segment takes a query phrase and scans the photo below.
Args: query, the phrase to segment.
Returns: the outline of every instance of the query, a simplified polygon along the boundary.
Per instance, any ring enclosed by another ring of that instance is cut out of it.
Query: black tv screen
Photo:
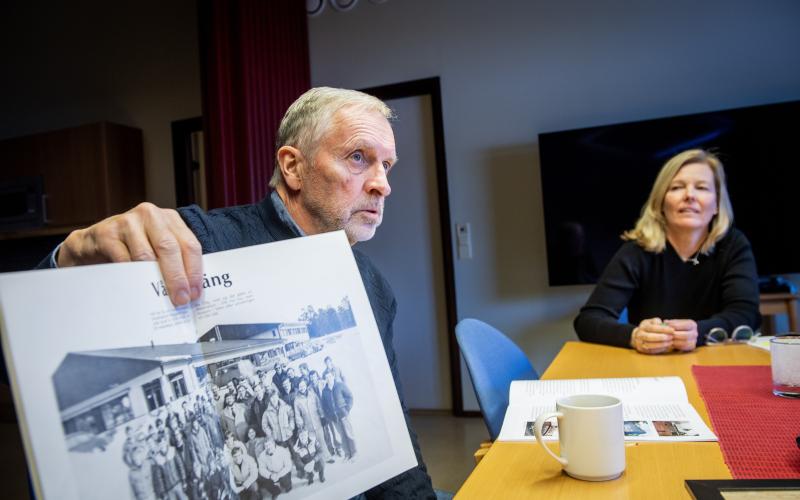
[[[790,243],[799,227],[797,215],[800,203],[800,153],[794,147],[800,139],[796,131],[800,116],[800,101],[781,103],[539,134],[539,140],[549,282],[551,286],[594,283],[622,242],[620,233],[633,227],[660,168],[671,156],[688,149],[701,148],[715,152],[725,167],[729,192],[734,212],[734,225],[745,233],[752,245],[760,276],[800,273],[800,251]]]

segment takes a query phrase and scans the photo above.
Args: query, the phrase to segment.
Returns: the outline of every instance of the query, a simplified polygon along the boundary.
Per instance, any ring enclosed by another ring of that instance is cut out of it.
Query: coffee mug
[[[535,420],[534,431],[536,439],[546,452],[562,464],[565,472],[574,478],[591,481],[602,481],[614,479],[620,476],[625,469],[624,425],[621,400],[615,397],[603,395],[574,395],[559,399],[556,403],[556,412],[542,414]],[[542,427],[546,420],[557,416],[561,457],[557,455],[544,444],[542,437]]]

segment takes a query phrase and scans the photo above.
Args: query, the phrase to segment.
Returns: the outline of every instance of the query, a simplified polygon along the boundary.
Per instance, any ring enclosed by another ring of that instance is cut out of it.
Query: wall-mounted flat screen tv
[[[551,286],[594,283],[622,242],[620,236],[623,231],[632,228],[648,195],[659,169],[672,156],[687,149],[700,148],[712,150],[719,156],[725,167],[734,214],[734,224],[750,239],[760,276],[800,273],[800,250],[793,245],[800,230],[800,152],[796,147],[800,142],[797,125],[800,120],[800,101],[787,102],[540,134],[539,141],[549,282]]]

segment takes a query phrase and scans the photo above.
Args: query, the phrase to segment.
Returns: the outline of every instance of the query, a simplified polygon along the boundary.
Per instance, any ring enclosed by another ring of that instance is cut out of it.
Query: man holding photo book
[[[258,204],[224,208],[206,212],[196,206],[171,210],[144,203],[123,214],[110,217],[86,229],[74,231],[39,267],[61,267],[110,262],[157,260],[172,303],[182,305],[201,297],[203,274],[201,254],[344,229],[351,245],[372,238],[382,219],[384,200],[391,192],[387,175],[397,160],[393,132],[389,122],[392,112],[382,101],[351,89],[314,88],[302,95],[289,107],[278,130],[275,172],[270,182],[273,192]],[[365,255],[353,251],[373,311],[405,415],[418,465],[364,493],[367,498],[435,498],[434,492],[421,455],[415,432],[411,429],[402,395],[392,341],[396,302],[389,284]]]

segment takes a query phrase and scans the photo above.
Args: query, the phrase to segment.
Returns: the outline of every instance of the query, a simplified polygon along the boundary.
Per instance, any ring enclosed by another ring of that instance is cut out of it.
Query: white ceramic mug
[[[591,481],[601,481],[614,479],[620,476],[625,469],[624,425],[621,400],[615,397],[603,395],[574,395],[559,399],[556,403],[557,411],[540,415],[535,422],[534,430],[537,441],[551,456],[561,463],[566,473],[574,478]],[[557,455],[544,444],[542,437],[542,427],[546,420],[553,417],[558,417],[558,428],[561,456]]]

